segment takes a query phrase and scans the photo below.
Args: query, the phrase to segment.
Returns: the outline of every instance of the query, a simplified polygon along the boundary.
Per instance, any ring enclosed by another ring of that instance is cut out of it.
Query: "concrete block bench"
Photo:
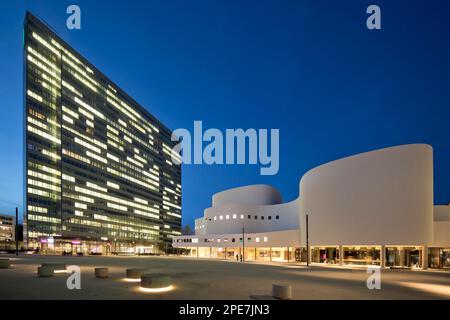
[[[103,267],[98,267],[100,268],[95,268],[95,277],[98,278],[102,279],[110,277],[109,276],[109,268]]]
[[[42,267],[38,267],[38,276],[41,277],[53,277],[54,275],[54,268],[50,266],[40,266]]]
[[[127,279],[138,280],[142,277],[141,276],[145,274],[150,272],[152,270],[140,268],[133,268],[131,269],[126,269],[126,277]]]
[[[65,273],[66,271],[66,266],[65,264],[51,263],[44,263],[40,266],[48,268],[53,270],[53,273]]]
[[[158,289],[170,287],[172,284],[172,280],[170,276],[165,274],[145,274],[141,276],[141,288],[148,289]]]
[[[9,259],[7,258],[4,258],[0,259],[0,269],[7,269],[11,267],[11,263]]]
[[[281,285],[273,284],[272,289],[272,293],[273,297],[277,299],[284,300],[291,299],[292,297],[292,289],[290,285]]]

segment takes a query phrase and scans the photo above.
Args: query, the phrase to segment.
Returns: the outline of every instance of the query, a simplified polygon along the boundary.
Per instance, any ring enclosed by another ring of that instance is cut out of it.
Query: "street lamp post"
[[[306,242],[307,258],[307,266],[309,266],[309,227],[308,214],[306,214]]]
[[[15,224],[15,234],[16,250],[16,256],[18,256],[18,247],[19,243],[18,236],[19,232],[18,221],[18,209],[16,206],[15,219],[16,219]]]
[[[242,250],[241,261],[244,262],[245,260],[245,250],[244,252],[245,246],[245,239],[244,234],[245,236],[244,227],[242,230]]]

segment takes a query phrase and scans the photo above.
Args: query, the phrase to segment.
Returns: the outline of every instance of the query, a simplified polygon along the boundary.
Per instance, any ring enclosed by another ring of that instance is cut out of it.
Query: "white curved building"
[[[295,255],[295,248],[302,248],[299,228],[300,217],[298,213],[300,209],[298,199],[288,203],[283,203],[280,193],[273,187],[266,185],[253,185],[227,190],[213,195],[212,206],[204,210],[204,217],[195,220],[195,236],[174,237],[173,247],[189,247],[191,255],[202,257],[213,257],[227,259],[236,259],[241,257],[246,260],[292,260]],[[297,258],[301,251],[297,250]],[[289,244],[289,248],[283,245]]]
[[[300,179],[300,198],[283,204],[281,194],[273,187],[266,185],[255,185],[231,189],[215,194],[212,200],[212,206],[204,211],[204,217],[196,220],[194,236],[182,236],[174,238],[172,246],[186,248],[191,255],[202,257],[214,257],[227,259],[241,257],[247,260],[266,260],[307,261],[306,217],[308,217],[308,238],[309,258],[312,262],[345,264],[376,265],[395,267],[450,267],[450,206],[433,206],[433,152],[431,146],[423,144],[412,144],[381,149],[348,157],[324,164],[309,171]]]

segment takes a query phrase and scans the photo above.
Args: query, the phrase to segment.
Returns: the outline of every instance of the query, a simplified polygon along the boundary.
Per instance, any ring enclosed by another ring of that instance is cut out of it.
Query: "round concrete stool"
[[[41,277],[52,277],[54,274],[54,269],[50,266],[40,266],[42,267],[38,267],[38,276]]]
[[[9,259],[0,259],[0,269],[6,269],[11,267],[11,264]]]
[[[54,273],[65,273],[66,271],[66,266],[65,264],[51,263],[44,263],[40,266],[50,268],[52,269]]]
[[[146,289],[162,289],[170,287],[172,284],[172,280],[170,276],[165,274],[145,274],[141,276],[141,288]]]
[[[131,269],[126,269],[126,278],[128,279],[139,280],[143,274],[151,272],[150,271],[149,269],[145,269],[133,268]]]
[[[102,267],[100,268],[95,268],[95,277],[98,278],[104,279],[109,277],[109,268]]]
[[[279,285],[273,284],[272,291],[273,297],[277,299],[284,300],[291,299],[292,295],[292,289],[290,285]]]

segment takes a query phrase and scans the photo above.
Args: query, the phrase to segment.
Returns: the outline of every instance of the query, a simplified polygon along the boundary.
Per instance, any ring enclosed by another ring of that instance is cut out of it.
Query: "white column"
[[[428,246],[423,246],[422,249],[422,268],[423,270],[427,270],[428,268]]]
[[[339,245],[339,265],[342,266],[343,264],[344,257],[344,253],[343,246],[341,245]]]

